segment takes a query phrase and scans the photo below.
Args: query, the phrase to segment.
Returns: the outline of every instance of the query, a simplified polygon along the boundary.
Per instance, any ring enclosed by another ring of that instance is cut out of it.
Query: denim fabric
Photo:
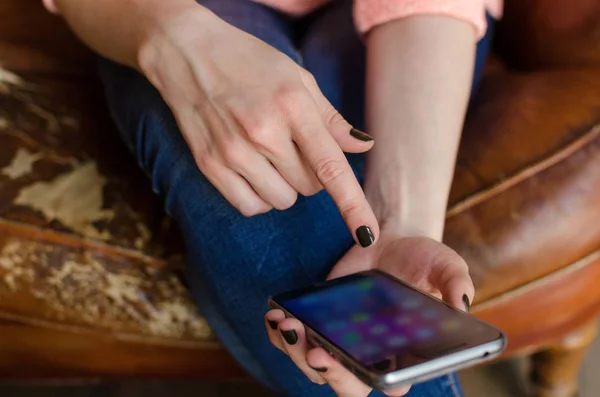
[[[202,313],[228,350],[252,376],[280,395],[322,397],[334,395],[330,387],[311,384],[288,358],[269,343],[263,322],[268,296],[303,285],[322,281],[336,261],[355,243],[330,197],[324,191],[310,198],[300,197],[292,208],[247,218],[238,213],[218,192],[199,171],[169,109],[155,88],[142,76],[131,69],[101,58],[99,68],[110,108],[124,141],[136,156],[141,167],[151,179],[154,192],[163,198],[166,211],[175,218],[183,232],[187,251],[187,278],[193,295]],[[314,74],[323,92],[351,123],[360,127],[363,123],[363,102],[364,49],[352,26],[350,2],[341,1],[323,9],[303,21],[296,21],[261,5],[245,0],[199,0],[202,4],[230,23],[270,44],[303,65]],[[414,386],[409,397],[440,397],[461,396],[456,378],[452,375]],[[351,155],[349,159],[358,177],[362,178],[364,155]]]

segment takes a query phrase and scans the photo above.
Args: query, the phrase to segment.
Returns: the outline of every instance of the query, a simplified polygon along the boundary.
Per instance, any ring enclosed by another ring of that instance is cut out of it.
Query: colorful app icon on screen
[[[408,344],[408,340],[406,337],[402,336],[391,336],[387,341],[387,345],[394,348],[404,347]]]
[[[460,321],[457,319],[446,319],[448,320],[444,320],[440,325],[440,328],[444,331],[454,331],[460,328]]]
[[[434,319],[438,317],[439,315],[439,314],[438,310],[431,308],[430,308],[422,311],[421,314],[422,317],[428,319]]]
[[[411,297],[404,299],[401,304],[401,308],[409,310],[416,309],[421,304],[420,299],[414,297]]]
[[[387,325],[383,324],[374,324],[370,329],[370,333],[373,335],[380,335],[386,333],[388,330],[389,329]]]
[[[343,335],[343,341],[347,344],[352,345],[358,343],[362,338],[361,334],[356,332],[350,332]]]
[[[422,340],[428,339],[434,336],[434,331],[428,328],[421,328],[416,330],[414,334],[417,339]]]
[[[412,319],[408,316],[406,314],[395,319],[395,324],[402,327],[405,326],[406,326],[412,323]]]
[[[355,313],[352,317],[352,321],[356,323],[362,323],[366,322],[370,319],[370,315],[367,313]]]

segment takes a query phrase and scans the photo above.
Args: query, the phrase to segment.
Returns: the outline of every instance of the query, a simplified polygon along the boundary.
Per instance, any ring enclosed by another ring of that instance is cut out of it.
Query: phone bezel
[[[506,338],[502,331],[472,316],[453,307],[447,303],[431,295],[419,290],[389,274],[378,270],[370,270],[286,292],[276,295],[269,300],[271,307],[280,309],[288,316],[303,320],[285,308],[283,302],[311,293],[330,288],[347,283],[360,277],[362,278],[376,275],[383,276],[393,281],[401,287],[406,288],[435,301],[462,315],[471,317],[469,321],[475,321],[484,325],[487,329],[486,337],[472,341],[465,341],[457,350],[441,349],[444,353],[436,357],[420,363],[388,372],[378,372],[356,360],[353,356],[338,346],[317,330],[305,324],[307,331],[307,336],[315,344],[323,347],[341,362],[348,369],[370,386],[383,390],[387,390],[423,381],[495,358],[504,351],[506,344]]]

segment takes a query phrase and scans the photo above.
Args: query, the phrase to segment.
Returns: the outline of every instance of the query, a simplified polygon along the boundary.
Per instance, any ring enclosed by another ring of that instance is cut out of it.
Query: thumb
[[[361,153],[370,150],[374,144],[374,139],[366,133],[355,128],[347,122],[341,114],[336,110],[322,93],[315,79],[308,71],[302,74],[304,84],[308,90],[316,104],[322,119],[327,129],[343,151],[349,153]]]
[[[451,279],[444,285],[442,290],[443,300],[460,310],[469,312],[474,293],[474,289],[471,280],[463,276],[457,275]]]
[[[328,280],[339,278],[348,275],[353,274],[372,268],[373,260],[372,250],[368,248],[367,249],[354,245],[336,264],[327,277]]]
[[[440,290],[445,301],[458,309],[468,312],[475,293],[473,282],[469,274],[469,269],[466,263],[460,256],[448,248],[445,265],[435,266],[435,271],[431,272],[430,277],[430,282]]]

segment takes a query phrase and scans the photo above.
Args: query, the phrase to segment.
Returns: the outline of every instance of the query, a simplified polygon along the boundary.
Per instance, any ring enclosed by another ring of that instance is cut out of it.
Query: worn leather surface
[[[0,68],[0,320],[0,377],[174,376],[236,376],[241,373],[215,342],[213,334],[193,306],[179,273],[183,250],[175,225],[163,212],[146,179],[116,135],[91,66],[92,58],[59,20],[43,12],[38,0],[6,0],[0,4]],[[508,334],[510,355],[534,350],[586,324],[600,312],[600,294],[591,291],[600,276],[600,22],[596,0],[537,0],[525,2],[508,1],[506,18],[499,32],[499,56],[494,57],[466,122],[448,211],[445,241],[467,259],[477,290],[475,313],[505,330]],[[90,360],[79,361],[76,354],[85,354]]]
[[[93,75],[93,56],[74,36],[60,18],[49,14],[43,7],[40,0],[2,0],[0,4],[0,56],[1,64],[6,68],[17,71],[26,71],[65,76],[80,75]]]
[[[14,381],[22,381],[28,385],[37,380],[68,383],[110,378],[181,378],[206,379],[212,381],[237,379],[247,377],[237,364],[216,343],[186,343],[170,344],[96,332],[86,332],[67,327],[24,324],[20,321],[0,319],[0,379]]]
[[[497,39],[498,49],[504,58],[512,67],[525,70],[590,67],[596,67],[600,65],[600,2],[592,0],[507,0],[504,19],[499,29]]]
[[[488,77],[468,118],[458,159],[445,236],[446,242],[458,250],[468,262],[477,288],[477,301],[484,301],[559,269],[600,248],[600,139],[600,70],[586,70],[539,72],[533,75],[505,74]]]
[[[156,256],[168,255],[164,246],[171,237],[174,225],[164,215],[160,202],[149,188],[149,183],[126,148],[121,144],[105,107],[100,88],[95,80],[77,79],[62,81],[58,78],[21,78],[4,69],[0,74],[0,131],[1,135],[0,166],[0,216],[5,219],[85,236],[123,247],[137,249]]]

